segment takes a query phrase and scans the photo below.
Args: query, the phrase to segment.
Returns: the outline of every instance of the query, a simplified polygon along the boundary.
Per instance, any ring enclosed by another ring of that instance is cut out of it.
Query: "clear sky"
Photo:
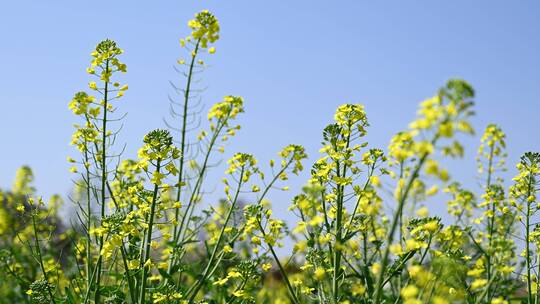
[[[128,143],[126,157],[134,157],[144,134],[151,129],[164,126],[162,119],[168,112],[168,94],[173,93],[168,81],[183,82],[172,69],[173,62],[184,55],[177,40],[188,34],[187,21],[200,9],[210,9],[221,22],[221,38],[216,45],[218,51],[209,61],[212,67],[205,72],[202,84],[207,87],[203,100],[207,107],[227,94],[245,97],[246,112],[239,121],[244,127],[228,148],[226,157],[237,151],[250,152],[266,163],[281,147],[291,143],[304,144],[313,161],[318,155],[322,128],[331,121],[335,107],[343,103],[365,103],[370,122],[369,139],[371,146],[386,148],[392,134],[404,128],[414,118],[417,104],[434,93],[448,78],[459,77],[468,80],[477,90],[475,126],[479,134],[489,122],[497,122],[508,133],[509,175],[515,174],[514,165],[522,152],[540,149],[539,123],[540,112],[540,2],[534,1],[197,1],[53,1],[3,0],[0,5],[0,106],[0,187],[10,187],[17,168],[25,163],[34,169],[39,193],[47,196],[53,193],[67,194],[71,186],[66,156],[75,154],[74,149],[68,145],[75,120],[66,106],[75,92],[85,88],[90,79],[85,72],[93,47],[104,38],[114,39],[125,52],[122,59],[128,66],[128,73],[124,79],[130,88],[118,107],[128,113],[121,140]],[[451,173],[472,187],[477,185],[474,157],[479,140],[478,136],[463,140],[467,147],[465,161],[450,164]],[[291,182],[293,192],[274,195],[277,216],[289,218],[285,211],[295,190],[307,180],[307,173]],[[443,203],[434,209],[445,210]]]

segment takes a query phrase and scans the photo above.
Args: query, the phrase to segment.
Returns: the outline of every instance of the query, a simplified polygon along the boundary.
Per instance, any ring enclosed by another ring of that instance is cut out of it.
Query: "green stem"
[[[97,267],[95,267],[92,273],[92,275],[90,281],[88,282],[88,286],[90,286],[94,283],[93,282],[96,275],[97,269]],[[85,294],[85,297],[83,301],[84,304],[88,303],[89,298],[90,294],[90,288],[88,288]],[[99,263],[102,258],[102,256],[100,255],[97,262]]]
[[[195,185],[187,205],[180,224],[177,235],[173,239],[173,243],[176,247],[180,238],[182,241],[181,243],[183,246],[185,237],[182,232],[186,230],[189,226],[190,218],[190,210],[193,206],[194,209],[194,201],[202,184],[208,164],[209,158],[216,141],[221,131],[226,124],[229,117],[227,116],[217,123],[218,126],[212,137],[205,155],[202,167],[196,180]],[[168,273],[171,274],[172,267],[174,266],[176,260],[176,256],[174,254],[169,261]]]
[[[191,295],[188,301],[189,304],[193,303],[194,300],[198,292],[207,278],[210,270],[223,237],[225,230],[236,205],[240,191],[244,174],[245,167],[242,166],[239,178],[238,186],[235,194],[234,198],[231,203],[231,206],[228,212],[224,223],[222,227],[216,243],[214,246],[212,253],[201,278],[195,283],[195,288],[191,291]]]
[[[375,161],[370,168],[369,166],[368,169],[368,176],[366,182],[365,182],[360,194],[357,199],[354,209],[344,233],[345,236],[347,237],[350,231],[350,226],[351,228],[354,219],[358,211],[358,209],[360,202],[363,197],[368,185],[370,184],[370,179],[373,175],[375,167]]]
[[[185,156],[185,147],[187,123],[188,106],[190,95],[191,86],[194,64],[195,66],[195,60],[198,53],[200,38],[196,44],[194,52],[190,63],[186,86],[184,93],[184,101],[182,122],[181,135],[180,155],[178,176],[178,180],[176,200],[180,202],[182,186]],[[173,234],[175,240],[179,232],[178,227],[175,223]],[[178,223],[179,215],[179,208],[175,210],[175,219]]]
[[[51,299],[52,303],[56,303],[53,294],[49,285],[49,281],[47,273],[44,266],[43,261],[42,254],[39,242],[36,224],[35,217],[32,210],[31,213],[32,211],[32,217],[31,215],[34,234],[35,243],[38,259],[39,264],[45,280],[47,284],[47,290]]]
[[[530,180],[529,182],[527,194],[526,201],[527,206],[526,221],[526,236],[525,240],[526,244],[526,257],[527,279],[527,286],[528,300],[528,304],[532,304],[533,302],[532,289],[531,266],[530,264],[531,260],[530,237],[530,224],[531,208],[531,204],[527,198],[530,196],[531,190]],[[532,180],[532,178],[529,179]]]
[[[92,269],[92,262],[91,249],[92,241],[90,233],[91,225],[91,201],[90,186],[91,188],[90,181],[90,171],[87,165],[89,161],[88,153],[87,148],[87,143],[85,140],[85,151],[84,153],[85,161],[84,165],[86,174],[86,190],[87,200],[86,209],[87,215],[86,244],[87,245],[86,250],[86,276],[87,282],[90,282],[91,275]],[[86,287],[90,289],[90,286]]]
[[[337,205],[336,219],[335,234],[334,254],[334,258],[333,260],[334,264],[332,280],[332,287],[333,301],[337,304],[339,297],[338,278],[340,270],[341,256],[341,248],[342,214],[343,203],[342,198],[342,186],[338,186]],[[339,166],[340,166],[338,161],[337,165],[338,169],[337,176],[340,177]]]
[[[293,304],[298,304],[300,303],[297,297],[291,284],[287,274],[278,257],[272,245],[267,242],[267,244],[285,282],[290,296]],[[263,199],[266,195],[269,190],[274,184],[277,180],[280,175],[287,169],[294,159],[292,157],[281,170],[276,174],[272,180],[265,189],[262,194],[258,200],[257,205],[261,203]],[[263,238],[266,239],[266,233],[261,221],[258,217],[257,222],[260,230],[263,235]]]
[[[106,193],[105,189],[107,177],[106,164],[107,126],[108,90],[108,86],[109,82],[108,79],[104,81],[104,91],[103,112],[102,130],[101,173],[101,207],[100,220],[104,220],[103,219],[105,215]],[[102,259],[99,259],[97,267],[97,277],[95,293],[95,304],[100,304],[100,287],[101,281]],[[99,240],[99,253],[102,249],[104,244],[103,234]],[[105,68],[105,73],[109,73],[109,61],[107,58]]]
[[[155,209],[157,201],[157,196],[159,188],[159,184],[155,184],[153,194],[151,207],[149,219],[148,228],[146,238],[146,247],[144,253],[142,277],[141,284],[142,284],[141,288],[141,292],[139,300],[141,304],[145,303],[146,283],[147,283],[148,267],[145,266],[146,262],[150,258],[150,254],[152,237],[152,232],[154,219]],[[162,160],[158,159],[156,165],[156,172],[159,173],[161,168],[161,161]]]
[[[492,212],[491,216],[488,220],[488,248],[487,248],[489,252],[486,256],[486,268],[487,278],[488,282],[491,282],[492,276],[492,267],[491,252],[492,241],[494,234],[495,205],[495,201],[491,200],[491,212]],[[490,145],[490,150],[488,164],[488,172],[486,184],[486,191],[489,191],[491,184],[492,173],[493,167],[494,145]],[[487,289],[487,297],[488,301],[491,300],[492,295],[491,291],[490,284]]]
[[[300,303],[296,295],[285,270],[278,258],[273,246],[267,243],[267,244],[276,263],[285,282],[293,303],[294,304],[300,304]],[[259,227],[264,236],[266,235],[262,226],[262,223],[258,220]]]
[[[339,302],[339,278],[341,274],[341,262],[342,238],[343,226],[342,222],[343,218],[344,190],[344,185],[337,185],[337,199],[336,203],[337,205],[336,220],[335,233],[334,256],[333,263],[334,261],[334,266],[332,280],[332,288],[333,302],[336,304]],[[343,171],[344,172],[340,173],[340,163],[338,160],[336,163],[337,170],[336,174],[338,178],[345,178],[347,173],[347,166],[346,162],[343,166]],[[348,150],[350,143],[350,131],[347,136],[345,150],[346,151]],[[349,126],[349,132],[352,126]]]
[[[132,279],[130,275],[130,272],[129,267],[127,261],[127,254],[124,247],[124,243],[122,240],[121,249],[122,259],[126,274],[126,278],[128,282],[128,286],[131,299],[135,304],[136,302],[136,296]]]
[[[398,203],[398,208],[394,214],[393,219],[391,224],[391,228],[387,237],[386,243],[386,247],[383,254],[381,265],[380,273],[379,273],[376,287],[375,292],[375,304],[380,304],[384,279],[384,274],[389,262],[390,245],[391,245],[394,239],[394,235],[399,221],[400,213],[401,215],[408,195],[412,187],[413,183],[418,176],[421,169],[429,154],[425,153],[421,158],[418,163],[415,169],[410,177],[404,192],[400,199]],[[432,141],[432,145],[438,138],[438,136],[434,136],[436,137]]]

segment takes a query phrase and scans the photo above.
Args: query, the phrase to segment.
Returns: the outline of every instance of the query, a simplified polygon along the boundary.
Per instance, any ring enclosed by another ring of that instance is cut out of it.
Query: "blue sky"
[[[39,193],[46,196],[54,193],[67,194],[71,186],[66,156],[76,154],[69,144],[74,118],[66,106],[75,92],[86,88],[89,78],[85,72],[93,47],[104,38],[115,39],[124,51],[123,60],[128,66],[128,74],[122,79],[131,87],[118,107],[129,113],[120,139],[128,144],[126,157],[134,157],[143,135],[151,129],[164,126],[162,120],[168,110],[167,95],[173,92],[168,81],[183,82],[172,69],[173,62],[184,55],[177,40],[188,34],[187,21],[200,9],[210,9],[219,18],[222,30],[216,54],[207,61],[212,66],[204,73],[202,85],[208,87],[203,100],[207,107],[227,95],[242,95],[246,103],[246,113],[240,119],[243,128],[228,148],[227,157],[235,151],[251,152],[265,163],[282,147],[290,143],[305,145],[312,161],[317,158],[322,128],[331,121],[335,107],[343,103],[364,103],[371,125],[368,138],[371,146],[386,148],[392,134],[405,128],[414,117],[418,102],[433,95],[448,78],[459,77],[468,80],[477,90],[477,116],[472,120],[479,134],[489,122],[498,123],[508,134],[509,176],[514,174],[514,165],[523,151],[540,150],[539,126],[540,102],[538,91],[540,81],[540,1],[191,1],[2,1],[0,12],[1,61],[0,88],[1,119],[0,187],[10,187],[17,168],[25,163],[34,169]],[[450,165],[451,173],[472,187],[477,185],[474,157],[479,140],[478,136],[464,139],[467,148],[465,160]],[[307,173],[291,182],[293,191],[274,195],[277,216],[288,218],[285,207],[297,188],[307,180]],[[434,209],[443,211],[445,206],[441,202]]]

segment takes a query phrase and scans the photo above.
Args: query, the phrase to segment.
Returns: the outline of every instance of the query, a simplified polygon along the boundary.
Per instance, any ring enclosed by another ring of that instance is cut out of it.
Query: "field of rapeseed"
[[[474,113],[474,89],[464,80],[452,79],[419,105],[417,119],[390,140],[387,150],[370,147],[365,140],[369,125],[368,116],[361,104],[345,104],[337,108],[330,123],[323,131],[319,160],[307,165],[304,147],[292,144],[279,150],[276,160],[269,160],[269,172],[264,172],[253,154],[237,153],[229,160],[222,181],[223,199],[217,204],[206,203],[203,188],[209,169],[241,127],[234,120],[245,112],[243,97],[226,96],[206,113],[210,128],[197,131],[197,142],[189,141],[190,123],[195,116],[193,78],[205,70],[204,57],[217,52],[213,45],[219,38],[220,26],[214,14],[201,10],[188,24],[192,34],[180,41],[186,59],[178,59],[178,69],[185,77],[183,85],[176,88],[182,95],[181,102],[171,101],[171,112],[176,119],[167,123],[169,128],[152,130],[141,140],[137,159],[125,159],[114,149],[120,123],[122,100],[129,87],[116,79],[128,69],[122,61],[123,50],[111,39],[97,44],[88,67],[89,89],[75,93],[68,106],[79,119],[70,142],[78,153],[68,158],[75,183],[70,202],[77,206],[76,220],[70,225],[57,214],[64,200],[56,195],[47,202],[35,195],[31,168],[21,167],[11,190],[0,190],[0,303],[324,303],[437,303],[539,303],[540,227],[534,219],[539,208],[540,172],[540,153],[525,152],[517,166],[518,173],[507,188],[499,173],[506,169],[505,134],[495,123],[486,127],[479,143],[477,161],[483,184],[479,194],[468,190],[468,186],[455,181],[437,159],[462,157],[465,150],[459,138],[475,134],[469,120]],[[289,211],[297,216],[297,223],[288,223],[273,216],[268,196],[271,192],[289,190],[286,182],[307,167],[311,177],[290,203]],[[428,199],[443,191],[452,224],[444,225],[440,217],[430,215]],[[289,255],[278,254],[276,250],[292,242]]]

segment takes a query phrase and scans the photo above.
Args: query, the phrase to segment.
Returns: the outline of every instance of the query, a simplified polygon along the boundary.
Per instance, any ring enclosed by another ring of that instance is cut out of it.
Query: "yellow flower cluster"
[[[220,27],[218,21],[214,15],[207,10],[203,10],[195,15],[195,19],[189,21],[188,26],[192,29],[191,38],[196,41],[200,41],[200,46],[203,48],[207,48],[209,44],[214,42],[219,39],[219,35]]]
[[[504,150],[506,147],[505,138],[507,137],[500,127],[494,124],[487,125],[487,127],[481,139],[481,143],[478,149],[478,157],[477,155],[478,167],[479,173],[483,173],[486,169],[490,171],[490,175],[497,168],[503,168],[505,164],[505,160],[506,154]],[[487,164],[481,161],[480,162],[481,158],[485,159],[487,162]]]
[[[209,120],[215,119],[218,120],[225,120],[230,118],[234,118],[240,113],[244,112],[243,103],[243,98],[235,96],[225,96],[222,102],[214,104],[209,111],[207,116]]]
[[[106,83],[110,81],[110,77],[114,72],[119,71],[125,73],[127,68],[125,64],[121,63],[117,57],[124,52],[120,49],[114,41],[107,39],[97,44],[95,51],[90,54],[93,58],[91,65],[87,70],[88,73],[99,76],[100,80]],[[91,83],[90,88],[93,89],[98,89],[95,87],[95,83]],[[95,69],[98,68],[98,71]]]

